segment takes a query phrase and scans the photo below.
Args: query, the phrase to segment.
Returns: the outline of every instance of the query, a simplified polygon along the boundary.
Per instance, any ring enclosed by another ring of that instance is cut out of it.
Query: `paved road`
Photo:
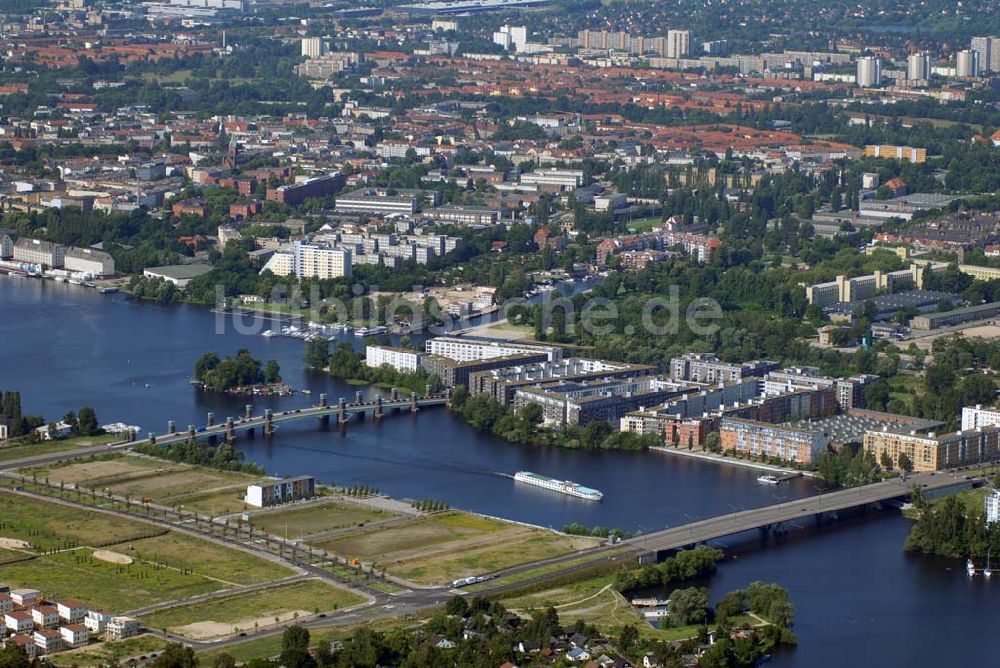
[[[973,482],[964,480],[964,475],[939,473],[911,475],[906,481],[897,478],[881,482],[822,494],[759,508],[741,511],[706,519],[644,535],[628,540],[628,544],[650,551],[670,550],[713,540],[744,531],[765,527],[863,505],[881,502],[908,496],[913,486],[918,485],[927,491],[933,491]]]

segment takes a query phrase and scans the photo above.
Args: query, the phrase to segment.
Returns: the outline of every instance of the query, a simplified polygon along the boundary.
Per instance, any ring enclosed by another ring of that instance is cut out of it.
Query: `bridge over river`
[[[357,391],[354,402],[348,403],[343,397],[335,404],[328,404],[325,394],[319,394],[319,404],[308,408],[277,412],[267,409],[262,415],[252,416],[252,405],[246,405],[243,416],[238,418],[229,417],[223,422],[216,422],[214,413],[208,413],[205,426],[196,427],[190,424],[185,431],[178,431],[174,422],[169,420],[166,433],[158,435],[150,432],[145,440],[131,440],[132,444],[144,442],[156,445],[169,445],[204,438],[216,439],[221,436],[232,443],[239,431],[250,433],[259,428],[264,435],[272,435],[280,423],[312,418],[318,419],[323,426],[329,426],[331,417],[335,417],[341,428],[354,416],[362,417],[370,413],[376,420],[390,414],[404,412],[416,413],[422,409],[437,406],[449,406],[451,401],[451,390],[440,393],[428,393],[422,398],[414,394],[409,397],[401,398],[397,389],[393,388],[388,399],[378,397],[373,401],[364,401],[361,391]]]

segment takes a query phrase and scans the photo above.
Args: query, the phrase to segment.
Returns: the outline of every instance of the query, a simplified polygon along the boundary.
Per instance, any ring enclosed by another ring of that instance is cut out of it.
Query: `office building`
[[[447,204],[431,210],[426,213],[437,223],[465,226],[478,227],[492,226],[498,222],[500,216],[499,211],[488,207]]]
[[[422,354],[411,349],[374,345],[367,345],[365,350],[366,356],[365,365],[371,368],[379,368],[383,366],[389,366],[400,372],[412,372],[417,370],[420,366]]]
[[[403,192],[393,195],[386,194],[386,191],[368,188],[344,194],[336,198],[334,209],[339,213],[382,216],[399,215],[411,215],[417,213],[419,205],[417,196],[411,193]]]
[[[926,82],[930,76],[930,55],[926,52],[917,52],[909,55],[907,59],[907,80],[911,82]]]
[[[266,200],[292,206],[297,206],[307,199],[328,197],[340,191],[346,183],[346,177],[341,172],[335,172],[325,176],[312,178],[292,184],[266,189]]]
[[[981,67],[982,59],[981,55],[977,51],[969,50],[963,50],[956,53],[956,76],[960,78],[970,78],[979,76]]]
[[[468,380],[468,390],[471,395],[486,395],[506,406],[512,405],[518,390],[555,381],[576,382],[632,378],[643,376],[650,376],[656,372],[655,367],[649,366],[580,358],[569,358],[558,362],[545,362],[511,365],[500,369],[471,373]]]
[[[425,350],[427,354],[445,357],[461,362],[494,358],[522,354],[533,354],[542,353],[546,355],[546,362],[562,362],[562,349],[557,347],[515,342],[488,340],[481,340],[442,336],[429,339],[425,342]]]
[[[1000,453],[1000,426],[992,425],[940,435],[932,431],[925,434],[915,431],[889,430],[886,426],[880,431],[867,431],[864,437],[864,449],[874,455],[876,461],[881,462],[884,456],[897,463],[901,454],[905,454],[916,472],[934,471],[972,464],[995,461]]]
[[[881,59],[877,56],[864,56],[857,59],[857,69],[856,82],[859,87],[876,87],[881,86],[882,82]]]
[[[311,476],[299,476],[297,477],[248,485],[244,501],[249,505],[256,507],[265,507],[297,500],[312,498],[315,494],[315,479]]]
[[[538,170],[520,175],[520,184],[534,186],[542,190],[551,190],[560,191],[568,189],[572,190],[581,186],[583,182],[584,175],[582,170],[564,170],[554,168],[546,170]]]
[[[878,375],[864,374],[848,378],[835,378],[821,375],[817,367],[789,367],[776,371],[770,371],[763,379],[764,395],[779,394],[805,388],[817,389],[827,387],[835,388],[837,402],[841,409],[863,408],[865,404],[864,387],[878,379]]]
[[[722,450],[757,457],[772,458],[811,466],[829,443],[828,437],[821,432],[804,428],[778,425],[739,418],[727,418],[722,419],[720,426],[720,445]]]
[[[583,426],[596,421],[606,421],[616,425],[627,413],[641,408],[654,406],[685,391],[686,384],[655,376],[648,376],[608,378],[588,380],[557,380],[519,388],[514,393],[514,405],[517,410],[530,405],[537,405],[542,409],[543,424],[557,427],[566,425]]]
[[[301,40],[301,56],[309,58],[314,58],[324,56],[328,51],[328,46],[324,39],[317,37],[308,37]]]
[[[690,53],[690,31],[686,30],[668,30],[667,35],[666,58],[673,59],[686,58]]]

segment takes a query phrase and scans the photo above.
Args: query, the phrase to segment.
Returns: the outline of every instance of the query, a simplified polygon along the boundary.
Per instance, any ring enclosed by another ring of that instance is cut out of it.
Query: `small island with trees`
[[[286,396],[292,394],[292,388],[282,382],[279,364],[274,360],[268,360],[266,364],[253,357],[248,349],[241,349],[232,357],[221,358],[214,352],[206,353],[199,358],[194,367],[194,378],[191,383],[201,388],[215,392],[244,395]]]

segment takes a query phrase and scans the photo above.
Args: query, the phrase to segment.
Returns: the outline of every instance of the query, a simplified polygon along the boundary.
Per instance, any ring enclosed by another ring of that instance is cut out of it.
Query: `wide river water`
[[[319,430],[313,421],[282,425],[275,437],[237,440],[246,456],[276,475],[309,474],[326,483],[371,485],[395,497],[444,500],[455,507],[554,528],[573,522],[645,531],[818,492],[810,479],[798,479],[776,488],[756,482],[756,471],[652,453],[583,452],[514,445],[474,431],[443,409],[428,409],[416,415],[393,415],[382,421],[352,422],[345,432]],[[357,388],[304,369],[302,341],[238,333],[231,319],[197,307],[143,305],[78,286],[0,276],[0,390],[21,390],[24,410],[54,420],[87,404],[95,408],[102,423],[123,421],[161,434],[172,419],[181,427],[202,425],[209,410],[220,420],[239,414],[247,401],[198,392],[188,382],[195,359],[208,350],[227,356],[244,347],[260,358],[278,360],[285,382],[313,394],[255,402],[254,414],[266,407],[286,410],[315,404],[320,392],[350,400]],[[798,649],[775,656],[775,665],[832,666],[953,665],[992,660],[998,645],[991,629],[1000,612],[1000,599],[981,577],[969,582],[959,564],[905,555],[900,547],[909,525],[895,512],[884,512],[771,541],[737,547],[711,583],[715,596],[754,580],[776,581],[789,589],[797,609]],[[516,485],[504,474],[527,470],[576,481],[604,491],[604,502],[596,504]],[[246,323],[258,332],[274,325]]]

